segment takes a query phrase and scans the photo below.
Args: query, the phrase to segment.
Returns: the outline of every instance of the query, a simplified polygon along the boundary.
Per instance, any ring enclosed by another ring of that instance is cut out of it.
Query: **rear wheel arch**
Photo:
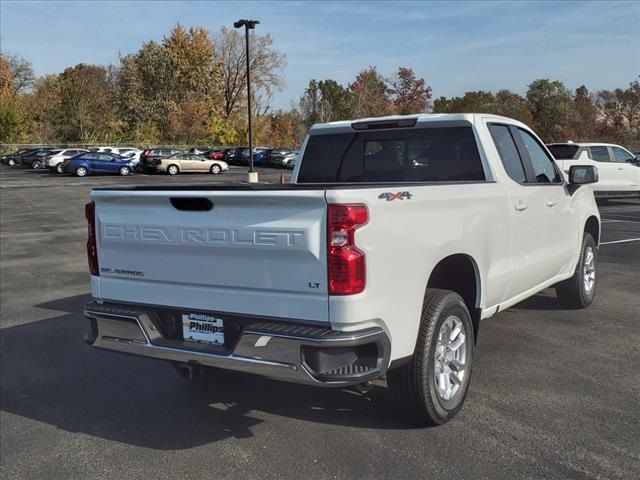
[[[427,285],[427,289],[438,289],[454,291],[462,297],[471,315],[474,329],[474,337],[477,342],[481,310],[480,306],[481,302],[481,279],[478,265],[472,257],[466,254],[455,254],[446,257],[439,261],[433,269],[430,275]]]

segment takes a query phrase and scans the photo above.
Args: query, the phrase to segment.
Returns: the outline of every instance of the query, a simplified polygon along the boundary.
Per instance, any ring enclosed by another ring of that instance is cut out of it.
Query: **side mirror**
[[[569,172],[569,189],[572,194],[581,186],[598,182],[598,171],[596,166],[590,165],[575,165],[570,167]]]

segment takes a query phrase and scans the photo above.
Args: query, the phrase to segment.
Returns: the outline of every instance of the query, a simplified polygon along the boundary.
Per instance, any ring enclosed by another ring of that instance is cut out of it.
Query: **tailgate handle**
[[[174,208],[183,211],[210,211],[213,207],[213,203],[209,199],[201,197],[175,197],[169,199]]]

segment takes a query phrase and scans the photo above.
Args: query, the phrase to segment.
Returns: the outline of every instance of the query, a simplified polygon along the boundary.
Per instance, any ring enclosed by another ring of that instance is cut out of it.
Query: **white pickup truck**
[[[595,297],[600,218],[590,184],[598,180],[594,166],[572,166],[568,183],[543,144],[527,126],[509,118],[477,114],[426,115],[378,118],[314,125],[306,138],[290,185],[264,184],[114,188],[94,189],[86,208],[89,236],[87,243],[93,301],[84,308],[91,327],[84,340],[95,347],[170,361],[188,378],[209,367],[250,372],[276,379],[320,386],[365,385],[383,376],[407,413],[423,424],[441,424],[452,418],[462,406],[470,383],[474,347],[481,321],[553,285],[564,307],[586,308]]]

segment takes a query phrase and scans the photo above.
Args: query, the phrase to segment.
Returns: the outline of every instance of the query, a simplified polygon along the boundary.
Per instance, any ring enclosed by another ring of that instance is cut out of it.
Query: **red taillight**
[[[144,151],[143,156],[146,157],[150,155],[151,153],[151,151]]]
[[[368,211],[364,205],[328,204],[328,223],[327,227],[328,247],[328,283],[330,295],[351,295],[360,293],[364,290],[366,277],[365,260],[365,254],[355,246],[355,230],[368,222]]]
[[[93,275],[99,275],[99,271],[96,240],[95,219],[95,202],[90,202],[85,205],[85,216],[87,220],[88,226],[87,251],[88,262],[90,273]]]

